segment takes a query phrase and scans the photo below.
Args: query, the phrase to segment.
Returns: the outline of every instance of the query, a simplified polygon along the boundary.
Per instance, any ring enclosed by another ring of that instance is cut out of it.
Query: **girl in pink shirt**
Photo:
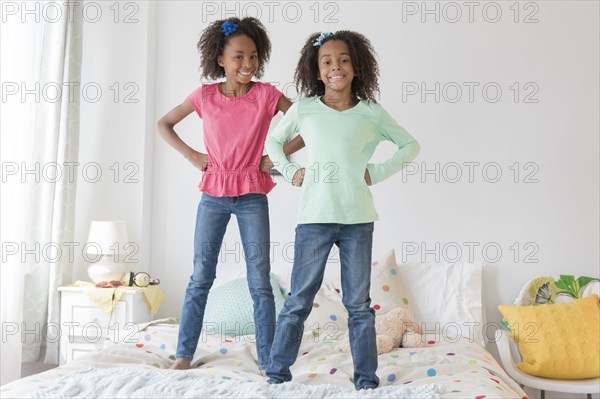
[[[272,344],[275,322],[275,309],[270,277],[269,247],[270,243],[267,193],[275,186],[268,171],[273,166],[268,157],[263,155],[263,148],[270,121],[279,111],[286,112],[292,103],[273,86],[250,80],[255,76],[260,79],[270,55],[271,45],[263,24],[255,18],[230,18],[214,22],[204,30],[198,43],[203,77],[214,80],[225,77],[225,81],[203,85],[192,92],[183,103],[175,107],[158,121],[158,130],[161,136],[197,168],[204,172],[199,187],[203,193],[197,212],[194,246],[194,268],[186,291],[182,313],[175,363],[170,368],[189,369],[196,349],[203,323],[212,321],[203,319],[209,290],[215,278],[219,252],[231,214],[235,214],[238,222],[247,266],[247,279],[254,306],[254,319],[259,370],[265,370]],[[174,130],[174,126],[194,111],[202,118],[204,143],[208,154],[200,153],[183,142]],[[302,140],[299,136],[284,148],[288,154],[302,147]],[[234,326],[224,327],[230,331]]]

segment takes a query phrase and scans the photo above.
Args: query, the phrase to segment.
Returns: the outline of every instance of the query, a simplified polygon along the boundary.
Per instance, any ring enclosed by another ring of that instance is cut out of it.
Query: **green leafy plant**
[[[555,282],[556,286],[560,289],[559,294],[566,294],[576,299],[580,297],[581,292],[587,284],[593,281],[599,279],[583,276],[575,279],[573,275],[560,275],[560,279]]]

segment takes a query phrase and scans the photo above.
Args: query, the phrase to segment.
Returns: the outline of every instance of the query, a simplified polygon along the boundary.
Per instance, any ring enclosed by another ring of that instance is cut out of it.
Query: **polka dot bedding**
[[[411,385],[416,386],[436,383],[441,387],[441,398],[526,398],[525,394],[505,373],[489,353],[479,345],[466,340],[446,339],[440,336],[429,340],[424,348],[396,348],[391,352],[379,356],[378,374],[381,380],[381,386],[398,385]],[[173,362],[177,340],[178,324],[170,321],[151,325],[122,342],[106,344],[102,350],[88,354],[63,366],[4,385],[0,389],[3,398],[26,397],[32,392],[52,386],[59,379],[76,370],[91,366],[96,368],[123,367],[149,368],[154,370],[168,368]],[[352,389],[353,368],[351,355],[337,350],[336,341],[343,331],[307,328],[296,363],[291,368],[295,382],[311,385],[320,384],[329,384]],[[259,373],[253,336],[225,337],[215,334],[203,334],[192,362],[196,373],[226,380],[235,380],[267,383]]]

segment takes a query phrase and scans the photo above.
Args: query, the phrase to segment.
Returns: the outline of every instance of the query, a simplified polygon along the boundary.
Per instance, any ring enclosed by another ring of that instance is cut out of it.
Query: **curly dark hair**
[[[351,85],[352,96],[356,99],[376,102],[375,95],[380,93],[378,83],[379,69],[375,52],[369,40],[362,34],[353,31],[341,30],[324,39],[322,43],[334,40],[342,40],[348,47],[355,76]],[[302,49],[300,58],[295,71],[295,83],[299,92],[308,97],[325,95],[325,84],[316,78],[319,74],[318,59],[318,48],[313,45],[321,33],[313,33],[308,39]]]
[[[238,36],[245,35],[254,41],[257,49],[259,64],[258,68],[255,74],[257,78],[261,77],[264,71],[264,66],[269,60],[271,49],[271,43],[264,26],[258,19],[251,17],[240,19],[236,17],[232,17],[225,20],[218,20],[211,23],[203,32],[197,44],[197,47],[201,55],[201,61],[200,66],[202,70],[202,76],[211,79],[217,79],[225,76],[224,68],[218,65],[218,57],[223,55],[224,48],[230,38]],[[237,24],[237,30],[226,37],[221,29],[222,24],[227,21]]]

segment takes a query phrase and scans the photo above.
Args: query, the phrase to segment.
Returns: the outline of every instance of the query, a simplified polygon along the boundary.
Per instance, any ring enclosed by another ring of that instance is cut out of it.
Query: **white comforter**
[[[419,387],[424,393],[435,384],[441,398],[522,398],[527,396],[504,372],[492,356],[478,344],[462,340],[454,343],[439,337],[439,342],[430,341],[426,347],[417,349],[401,348],[379,356],[378,376],[382,379],[380,386]],[[1,397],[44,397],[75,378],[77,370],[93,367],[97,369],[122,367],[154,370],[167,368],[172,364],[177,339],[178,325],[168,321],[151,325],[129,339],[129,343],[110,343],[100,351],[89,354],[64,366],[5,385],[0,390]],[[266,385],[266,379],[258,373],[255,347],[252,335],[225,339],[220,336],[208,336],[203,334],[192,364],[198,367],[190,371],[195,375],[212,377],[213,381],[246,381]],[[350,354],[339,352],[334,341],[330,342],[310,331],[305,334],[297,361],[291,368],[295,383],[310,385],[329,384],[350,392],[353,388],[352,380],[353,366]],[[176,375],[176,372],[166,372],[162,374]],[[334,392],[336,388],[332,387],[328,390]]]

